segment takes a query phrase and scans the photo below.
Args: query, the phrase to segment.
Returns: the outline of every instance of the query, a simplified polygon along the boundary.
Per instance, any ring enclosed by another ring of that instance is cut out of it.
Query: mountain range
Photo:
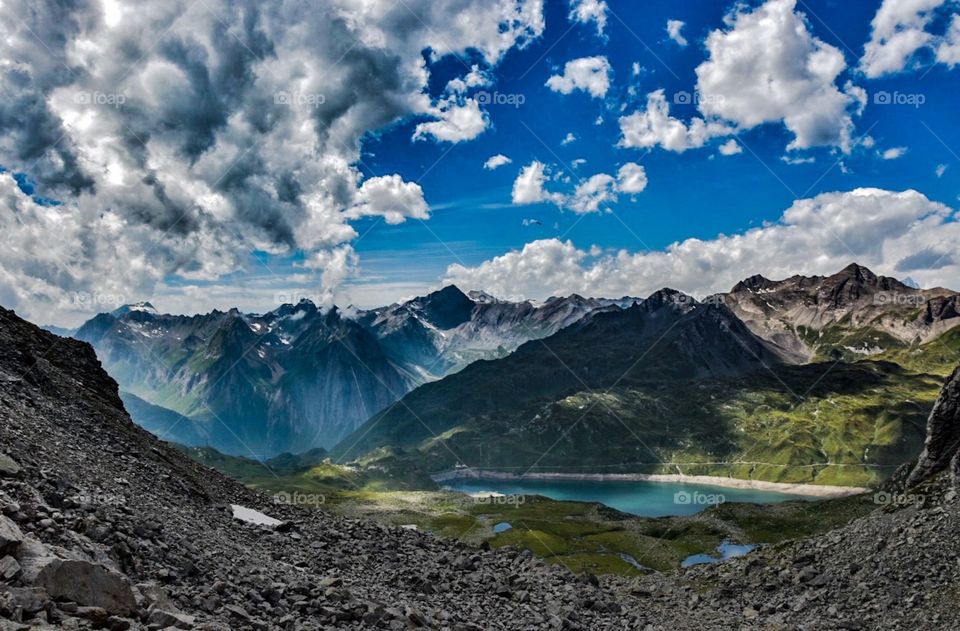
[[[116,383],[103,369],[89,344],[55,337],[0,307],[0,581],[0,629],[54,629],[456,629],[957,629],[960,625],[956,596],[960,583],[960,494],[960,368],[947,381],[928,420],[924,452],[913,452],[890,483],[871,496],[771,505],[724,503],[693,518],[636,519],[597,504],[558,502],[527,496],[523,507],[489,506],[463,496],[465,508],[453,513],[454,493],[444,497],[444,524],[456,524],[480,511],[496,511],[497,523],[509,519],[516,529],[546,528],[604,546],[586,559],[625,548],[632,555],[669,548],[683,531],[683,556],[706,549],[698,541],[713,541],[718,524],[738,525],[736,537],[770,544],[723,563],[637,570],[631,576],[595,575],[574,565],[544,563],[567,539],[535,529],[529,545],[479,545],[381,522],[338,515],[311,490],[266,496],[191,460],[184,452],[136,426],[125,412]],[[693,331],[707,332],[729,320],[724,307],[677,309],[679,336],[667,335],[671,349]],[[574,505],[604,517],[603,528],[572,518],[541,526],[561,506]],[[702,364],[684,356],[681,370],[685,375],[733,374],[749,366]],[[270,465],[296,470],[323,455],[317,451],[302,458],[283,456]],[[669,314],[675,303],[648,310],[628,309],[637,323]],[[666,333],[659,323],[643,322],[647,334]],[[409,508],[411,492],[392,499]],[[615,331],[609,315],[596,318]]]
[[[331,452],[336,460],[347,461],[385,447],[402,448],[434,472],[462,466],[510,471],[591,471],[708,474],[778,481],[866,485],[885,479],[923,443],[923,425],[943,377],[960,359],[956,293],[944,289],[918,290],[854,264],[833,275],[772,281],[756,276],[739,283],[731,292],[700,300],[666,289],[629,308],[593,313],[549,338],[528,342],[504,359],[476,363],[437,382],[425,384],[369,420]]]
[[[161,315],[147,302],[96,315],[73,334],[94,346],[106,369],[121,385],[123,399],[135,421],[164,438],[190,446],[211,446],[224,453],[262,458],[320,447],[344,463],[383,448],[402,450],[433,472],[458,465],[551,469],[599,466],[632,471],[683,471],[787,481],[867,483],[886,476],[922,439],[922,423],[936,394],[937,380],[957,361],[960,340],[956,292],[940,288],[921,290],[854,264],[831,276],[794,276],[779,282],[752,275],[727,292],[699,300],[667,288],[644,299],[567,297],[514,303],[452,286],[412,300],[370,310],[321,308],[306,300],[262,314],[217,311],[197,316]]]
[[[594,311],[613,309],[634,302],[630,299],[552,298],[542,303],[501,301],[476,291],[468,295],[451,286],[422,297],[370,311],[323,309],[306,300],[262,314],[247,314],[234,310],[191,316],[159,314],[149,302],[125,306],[110,313],[101,313],[82,325],[72,336],[92,344],[108,372],[121,384],[124,400],[139,423],[169,440],[192,446],[210,445],[225,453],[261,457],[318,447],[330,447],[374,414],[416,387],[456,371],[477,359],[502,357],[527,340],[548,336]]]

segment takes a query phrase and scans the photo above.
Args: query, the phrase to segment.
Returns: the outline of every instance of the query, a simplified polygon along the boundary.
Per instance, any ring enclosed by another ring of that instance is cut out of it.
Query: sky
[[[260,312],[306,297],[320,303],[370,307],[412,297],[451,282],[513,300],[564,294],[645,296],[666,285],[699,296],[728,289],[744,276],[834,273],[854,260],[884,274],[960,290],[959,185],[960,5],[952,0],[754,0],[749,2],[585,0],[330,0],[320,4],[297,1],[137,2],[81,0],[57,4],[15,3],[0,18],[0,304],[39,322],[72,326],[125,303],[148,299],[163,312],[194,313],[231,307]]]

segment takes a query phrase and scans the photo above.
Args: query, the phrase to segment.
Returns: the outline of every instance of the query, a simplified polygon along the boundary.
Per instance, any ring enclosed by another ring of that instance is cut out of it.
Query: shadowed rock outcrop
[[[916,466],[911,473],[907,481],[907,486],[912,486],[931,476],[952,466],[955,472],[960,466],[960,367],[958,367],[947,381],[932,410],[927,423],[927,436],[924,449]]]

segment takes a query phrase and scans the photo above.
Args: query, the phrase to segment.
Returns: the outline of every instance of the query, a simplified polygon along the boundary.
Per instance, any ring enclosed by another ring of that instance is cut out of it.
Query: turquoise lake
[[[493,498],[487,501],[508,504],[522,500],[515,496],[528,495],[540,495],[557,500],[598,502],[623,512],[645,517],[655,517],[677,515],[691,515],[706,509],[713,503],[729,502],[774,503],[792,500],[810,500],[812,497],[768,491],[729,488],[709,485],[685,483],[634,481],[527,480],[517,481],[477,479],[446,480],[442,485],[453,490],[470,494],[489,492],[508,496],[504,498]]]

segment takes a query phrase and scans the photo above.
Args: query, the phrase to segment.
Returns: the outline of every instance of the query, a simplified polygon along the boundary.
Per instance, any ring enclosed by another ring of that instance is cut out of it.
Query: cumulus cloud
[[[451,93],[463,94],[472,88],[488,86],[492,84],[493,80],[489,73],[480,69],[479,65],[474,64],[469,72],[463,77],[457,77],[449,81],[445,89]]]
[[[623,165],[618,172],[618,187],[619,191],[629,194],[636,194],[641,192],[646,188],[648,181],[644,168],[640,165],[631,162]]]
[[[366,216],[382,216],[388,224],[400,224],[407,218],[429,219],[429,209],[420,186],[416,183],[406,182],[396,174],[370,178],[363,182],[356,196],[355,205],[348,209],[345,214],[347,218],[354,219]]]
[[[952,68],[960,63],[960,14],[955,14],[952,18],[948,31],[945,35],[939,42],[936,52],[936,60]]]
[[[545,188],[546,176],[546,165],[538,161],[534,161],[523,168],[513,184],[512,193],[512,202],[517,205],[523,205],[544,202],[551,202],[557,204],[561,204],[564,198],[561,194],[547,192]]]
[[[159,279],[171,276],[209,280],[241,269],[252,249],[281,254],[340,250],[357,235],[350,221],[377,214],[392,222],[428,215],[419,187],[389,175],[365,180],[357,167],[362,137],[408,116],[428,117],[417,130],[420,136],[455,142],[476,136],[487,126],[486,116],[466,91],[484,84],[484,71],[498,64],[507,50],[524,45],[544,32],[543,0],[407,0],[400,10],[389,0],[310,2],[286,0],[265,4],[248,0],[43,3],[8,1],[0,18],[0,58],[17,62],[0,65],[0,164],[33,177],[39,194],[62,201],[62,206],[32,209],[29,198],[10,188],[0,214],[6,223],[29,217],[37,238],[52,244],[46,266],[30,260],[34,255],[19,247],[6,252],[0,301],[25,313],[55,314],[72,308],[71,291],[149,294]],[[476,50],[479,62],[439,99],[428,97],[429,70],[422,51],[435,58]],[[10,251],[25,259],[16,264]]]
[[[569,131],[566,136],[561,140],[561,145],[567,145],[576,141],[577,139],[576,135]]]
[[[330,250],[322,250],[314,253],[302,263],[301,267],[312,270],[321,270],[320,283],[320,293],[314,301],[320,304],[331,307],[334,303],[334,292],[346,279],[357,272],[359,259],[351,245],[344,245]]]
[[[610,174],[598,173],[580,182],[576,187],[572,196],[565,201],[565,205],[575,212],[581,214],[598,212],[601,206],[616,201],[617,197],[617,180]]]
[[[935,173],[938,178],[940,178],[943,176],[947,169],[947,165],[945,164],[940,164],[936,166]]]
[[[450,265],[444,279],[465,288],[483,289],[495,295],[525,295],[536,298],[573,293],[610,296],[647,295],[667,285],[697,296],[728,290],[741,279],[758,272],[775,279],[797,274],[831,274],[853,261],[866,265],[878,273],[892,275],[907,273],[923,286],[955,286],[960,273],[960,264],[950,256],[960,235],[960,216],[953,210],[912,190],[897,192],[875,189],[857,189],[847,192],[833,192],[795,201],[775,223],[734,235],[723,235],[711,240],[688,239],[655,252],[606,252],[580,249],[571,242],[556,239],[538,240],[472,267]],[[914,256],[920,251],[934,254],[921,259]]]
[[[603,0],[571,0],[570,20],[585,24],[594,22],[597,30],[598,35],[603,36],[607,22],[608,4]]]
[[[609,89],[611,68],[606,56],[594,56],[571,60],[565,64],[563,75],[552,75],[545,84],[552,90],[564,94],[569,94],[576,90],[587,91],[593,98],[603,98]]]
[[[820,145],[837,146],[848,152],[851,147],[851,133],[854,126],[850,111],[860,107],[863,94],[840,89],[834,82],[847,66],[842,52],[812,35],[804,16],[795,11],[796,0],[770,0],[753,11],[742,9],[728,18],[729,29],[712,31],[706,42],[709,58],[696,69],[700,111],[708,118],[715,117],[735,123],[743,130],[766,123],[781,122],[795,136],[788,148],[807,148]]]
[[[664,149],[676,152],[683,152],[689,149],[701,147],[712,138],[729,134],[733,131],[729,126],[718,122],[708,122],[698,117],[693,118],[689,125],[670,115],[670,108],[663,89],[659,89],[647,95],[646,107],[629,115],[620,118],[619,122],[622,135],[620,146],[635,148],[650,148],[661,145]]]
[[[874,78],[904,70],[918,50],[932,44],[936,38],[926,30],[935,17],[935,10],[944,5],[947,0],[884,0],[871,23],[871,36],[864,48],[864,54],[860,61],[860,68],[867,77]],[[945,49],[945,57],[949,58],[949,52]]]
[[[719,146],[718,150],[721,155],[726,156],[730,156],[742,153],[743,149],[734,139],[731,139]]]
[[[474,139],[488,128],[489,122],[489,117],[486,112],[482,111],[477,100],[472,98],[460,99],[452,98],[444,101],[430,112],[437,120],[421,123],[416,126],[413,138],[417,140],[431,137],[437,140],[456,143]]]
[[[484,164],[484,169],[489,170],[494,170],[502,166],[512,163],[512,160],[508,157],[502,154],[497,154],[487,159]]]
[[[677,152],[701,147],[712,138],[770,123],[781,123],[795,136],[787,148],[792,150],[821,146],[837,146],[847,153],[852,149],[853,116],[861,114],[866,102],[866,91],[849,83],[840,88],[835,81],[847,66],[841,51],[811,35],[805,16],[795,11],[796,0],[770,0],[752,10],[741,4],[726,19],[726,28],[712,31],[706,41],[709,58],[696,68],[696,104],[701,116],[694,117],[687,123],[671,116],[663,89],[648,93],[646,107],[620,118],[621,146],[643,148],[659,146]],[[693,103],[694,94],[678,93],[676,103]]]
[[[647,183],[647,178],[643,167],[634,163],[627,163],[621,166],[616,177],[603,173],[598,173],[580,181],[571,193],[567,194],[560,192],[546,190],[545,186],[548,179],[548,166],[538,161],[534,161],[522,169],[514,183],[512,195],[513,204],[522,205],[546,202],[579,214],[599,212],[604,205],[616,202],[620,193],[635,194],[643,191]]]
[[[686,23],[680,20],[671,20],[673,19],[667,21],[666,29],[671,40],[672,40],[682,47],[686,47],[689,43],[682,34],[681,32]]]

